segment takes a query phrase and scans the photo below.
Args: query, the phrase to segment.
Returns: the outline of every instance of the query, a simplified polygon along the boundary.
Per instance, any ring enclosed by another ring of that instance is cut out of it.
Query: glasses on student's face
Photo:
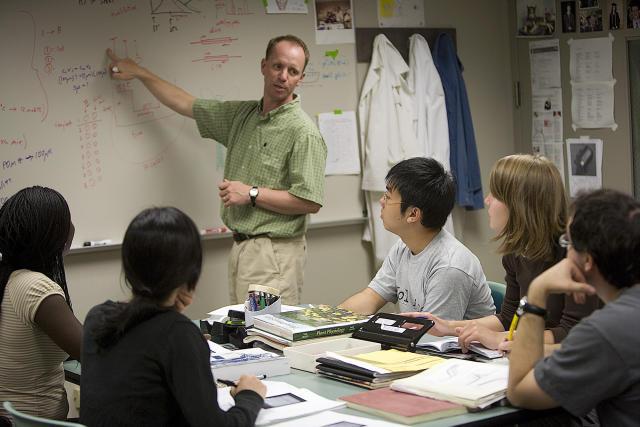
[[[559,237],[558,242],[558,243],[561,247],[566,249],[567,248],[572,245],[572,244],[568,237],[566,233],[564,233]]]
[[[391,201],[391,197],[388,192],[385,192],[382,197],[383,203],[386,205],[391,205],[402,204],[402,201]]]

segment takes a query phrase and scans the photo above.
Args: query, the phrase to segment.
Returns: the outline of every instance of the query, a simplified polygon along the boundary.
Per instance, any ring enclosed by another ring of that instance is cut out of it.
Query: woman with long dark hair
[[[175,208],[152,208],[142,212],[133,219],[125,234],[122,247],[122,260],[125,279],[132,292],[130,302],[106,302],[93,308],[86,317],[82,360],[81,395],[81,421],[88,426],[252,426],[262,405],[266,388],[256,377],[242,376],[233,391],[237,405],[227,412],[222,411],[217,402],[217,391],[210,368],[209,349],[198,327],[180,312],[190,301],[200,275],[202,260],[200,235],[194,223],[186,214]]]
[[[0,339],[0,401],[11,401],[15,408],[28,414],[55,419],[66,419],[68,406],[64,383],[64,373],[62,362],[69,356],[79,359],[81,351],[82,326],[73,314],[64,269],[63,256],[70,247],[74,232],[68,205],[62,195],[49,188],[36,186],[21,190],[7,200],[0,209]],[[0,406],[0,415],[5,415]]]

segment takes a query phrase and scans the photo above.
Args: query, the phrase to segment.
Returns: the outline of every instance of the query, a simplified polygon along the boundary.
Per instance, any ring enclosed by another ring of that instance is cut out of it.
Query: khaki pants
[[[229,258],[228,270],[229,274],[229,284],[230,304],[243,303],[246,299],[249,285],[256,284],[269,286],[280,290],[282,304],[295,305],[300,303],[303,280],[303,272],[306,261],[306,240],[304,236],[282,239],[273,239],[265,236],[250,239],[240,242],[234,242]]]

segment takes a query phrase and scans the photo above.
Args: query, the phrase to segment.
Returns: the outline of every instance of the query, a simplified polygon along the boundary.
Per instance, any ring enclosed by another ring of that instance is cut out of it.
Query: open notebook
[[[452,336],[438,340],[426,342],[422,341],[417,344],[417,348],[431,351],[439,353],[446,353],[462,350],[458,342],[458,337]],[[487,348],[478,342],[475,342],[470,345],[469,350],[487,358],[492,359],[503,357],[503,353],[500,351]]]
[[[508,383],[508,365],[500,363],[485,363],[454,359],[450,359],[416,375],[394,381],[390,386],[394,390],[447,401],[460,404],[472,408],[482,408],[505,397]]]

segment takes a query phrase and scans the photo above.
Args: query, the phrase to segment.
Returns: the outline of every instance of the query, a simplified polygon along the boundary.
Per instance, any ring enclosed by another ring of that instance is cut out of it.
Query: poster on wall
[[[580,0],[581,6],[578,12],[579,28],[581,33],[590,32],[602,31],[603,27],[603,22],[602,9],[599,7],[597,2],[585,3],[585,0]]]
[[[612,2],[610,5],[608,21],[609,21],[609,25],[608,30],[617,30],[621,28],[621,23],[620,10],[618,5],[622,3]]]
[[[567,150],[570,196],[575,197],[582,191],[596,190],[602,188],[602,170],[603,142],[599,139],[591,139],[588,137],[582,137],[578,139],[567,139],[566,152]]]
[[[572,33],[576,32],[576,5],[575,1],[561,1],[562,25],[562,33]]]
[[[377,6],[379,27],[383,28],[388,27],[425,27],[424,12],[424,2],[421,0],[377,0],[378,4]]]
[[[531,106],[532,116],[531,142],[533,152],[547,157],[557,166],[564,180],[563,110],[562,104],[561,73],[559,39],[550,39],[549,40],[533,41],[529,43],[530,69],[532,88],[532,102]]]
[[[640,0],[628,0],[627,7],[627,29],[640,29]]]
[[[355,37],[352,7],[351,0],[315,0],[316,44],[332,44],[355,43]]]
[[[556,9],[555,0],[518,0],[516,9],[518,26],[516,35],[520,37],[536,37],[549,36],[554,34],[556,22]]]

